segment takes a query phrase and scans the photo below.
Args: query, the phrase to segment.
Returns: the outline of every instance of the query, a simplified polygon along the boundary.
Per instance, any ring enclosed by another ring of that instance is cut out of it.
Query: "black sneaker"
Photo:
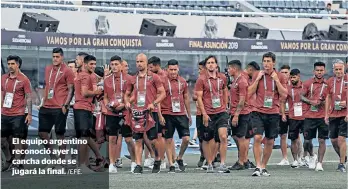
[[[270,175],[266,169],[262,169],[262,174],[261,172],[262,176],[270,176]]]
[[[167,173],[175,173],[175,166],[170,166],[169,168],[169,172]]]
[[[12,157],[9,161],[5,161],[5,163],[2,168],[2,172],[4,172],[9,170],[12,164],[13,159]]]
[[[131,160],[131,156],[129,155],[124,155],[124,157],[125,157],[130,160]]]
[[[347,163],[347,156],[345,156],[345,163]]]
[[[215,157],[214,162],[221,162],[221,158],[220,154],[217,154],[216,159]]]
[[[178,158],[176,161],[179,167],[180,171],[183,171],[181,172],[185,171],[185,167],[182,159],[179,160]]]
[[[201,156],[199,162],[197,163],[197,167],[200,168],[202,167],[205,159],[204,156]]]
[[[255,169],[256,167],[248,158],[248,161],[244,163],[245,169]]]
[[[341,163],[339,164],[338,165],[337,172],[341,172],[345,173],[346,171],[345,165]]]
[[[233,166],[228,169],[233,170],[244,170],[245,168],[245,166],[240,164],[238,161],[233,165]]]
[[[160,172],[161,160],[157,161],[157,159],[154,163],[152,171],[152,173],[159,173]]]
[[[142,166],[138,165],[137,165],[134,170],[133,173],[134,174],[139,175],[137,174],[142,174],[143,173],[143,169]]]
[[[252,176],[261,176],[261,172],[260,168],[255,168],[254,172],[253,172]]]

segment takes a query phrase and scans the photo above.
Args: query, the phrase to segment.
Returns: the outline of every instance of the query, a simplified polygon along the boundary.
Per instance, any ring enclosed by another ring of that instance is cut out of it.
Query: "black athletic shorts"
[[[219,134],[218,132],[219,128],[226,128],[228,127],[228,123],[229,115],[225,112],[220,112],[222,113],[212,114],[214,115],[209,115],[210,119],[210,120],[208,123],[208,127],[205,127],[204,125],[204,129],[202,133],[201,133],[203,141],[209,141],[213,139],[215,139],[216,142],[220,142]],[[226,134],[227,136],[227,133]]]
[[[328,139],[329,130],[328,125],[326,125],[324,118],[306,118],[304,122],[304,132],[303,132],[305,141],[306,140],[310,140],[317,137],[317,131],[318,129],[318,138],[321,139]]]
[[[110,136],[117,136],[121,133],[121,129],[124,124],[124,117],[122,116],[123,117],[118,116],[106,115],[105,119],[106,123],[105,122],[106,130],[106,134]]]
[[[289,125],[289,130],[288,137],[290,140],[294,140],[298,139],[298,137],[300,133],[300,132],[303,128],[304,124],[304,120],[298,120],[288,119]]]
[[[53,109],[49,108],[41,107],[39,111],[39,132],[43,132],[50,133],[53,127],[54,124],[55,128],[55,131],[57,135],[64,135],[66,130],[66,123],[68,112],[65,114],[64,115],[61,108],[55,108]]]
[[[155,119],[156,123],[151,129],[149,129],[146,133],[146,134],[149,140],[151,141],[158,138],[158,128],[157,128],[159,125],[158,120],[156,121]],[[143,133],[134,133],[133,135],[133,139],[137,140],[142,139],[143,139]],[[154,113],[152,113],[152,117],[154,117]]]
[[[196,122],[197,134],[200,144],[203,140],[201,132],[202,134],[204,131],[203,119],[202,115],[196,115]]]
[[[335,139],[339,137],[338,136],[346,137],[347,139],[347,122],[344,121],[345,117],[337,117],[335,118],[329,118],[329,129],[330,137],[331,139]]]
[[[251,121],[253,129],[253,134],[256,135],[263,135],[265,132],[265,137],[269,139],[273,139],[278,137],[279,121],[280,117],[279,114],[267,114],[255,111],[251,113]]]
[[[248,131],[249,124],[250,122],[250,118],[249,114],[244,114],[246,115],[239,115],[238,122],[237,126],[236,127],[232,125],[232,121],[234,116],[231,116],[230,122],[231,124],[232,136],[237,136],[239,138],[245,137],[247,135]]]
[[[131,127],[128,126],[124,124],[121,126],[121,131],[122,137],[126,138],[134,136],[133,135],[133,133]]]
[[[249,112],[249,121],[248,126],[247,133],[245,137],[247,139],[253,138],[254,135],[252,125],[251,119],[251,115]]]
[[[286,115],[287,121],[285,122],[283,122],[282,117],[280,114],[279,129],[279,133],[280,135],[287,134],[288,132],[290,123],[289,122],[289,117],[290,116]]]
[[[26,124],[25,123],[25,115],[15,116],[11,116],[1,115],[1,136],[2,138],[6,138],[12,136],[12,138],[17,138],[24,139],[26,138],[28,129]]]
[[[174,137],[173,136],[176,129],[178,133],[180,139],[185,136],[190,136],[189,124],[189,120],[186,115],[163,115],[163,116],[165,120],[165,126],[166,128],[164,136],[166,139],[170,139]]]
[[[78,109],[74,109],[74,119],[76,135],[77,138],[86,137],[91,137],[92,133],[93,125],[93,115],[91,111],[84,110]]]

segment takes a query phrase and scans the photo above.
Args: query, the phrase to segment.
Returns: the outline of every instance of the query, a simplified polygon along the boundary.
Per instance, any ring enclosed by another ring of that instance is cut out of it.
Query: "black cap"
[[[99,76],[100,77],[104,77],[104,69],[101,67],[96,67],[95,70],[95,74]]]
[[[290,73],[291,76],[298,75],[300,74],[300,70],[298,69],[292,69]]]

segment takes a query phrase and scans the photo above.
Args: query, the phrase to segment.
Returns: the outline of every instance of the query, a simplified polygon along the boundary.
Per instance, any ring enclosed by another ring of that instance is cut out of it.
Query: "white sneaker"
[[[316,165],[315,171],[324,171],[323,166],[322,168],[322,163],[318,162]]]
[[[289,161],[286,159],[282,159],[280,163],[276,164],[282,166],[286,165],[290,165]]]
[[[305,158],[299,158],[298,160],[299,166],[306,166]]]
[[[163,170],[166,169],[166,162],[163,161],[160,167],[161,171],[163,168]]]
[[[149,158],[147,159],[146,159],[144,163],[144,167],[147,167],[151,169],[153,168],[154,160],[153,158]]]
[[[299,166],[299,164],[297,160],[295,160],[291,165],[292,168],[298,168]]]
[[[109,168],[109,173],[117,173],[117,168],[115,164],[113,164],[111,165],[110,163]]]
[[[315,169],[316,165],[317,156],[315,154],[313,157],[312,155],[309,159],[308,166],[309,164],[309,169]]]
[[[132,162],[131,165],[131,172],[133,173],[135,168],[137,165],[135,162]]]

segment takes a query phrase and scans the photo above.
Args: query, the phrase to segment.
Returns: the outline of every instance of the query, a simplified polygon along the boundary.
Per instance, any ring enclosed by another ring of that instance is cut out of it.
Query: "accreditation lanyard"
[[[173,96],[172,91],[171,84],[168,78],[167,82],[168,80],[169,92],[171,96]],[[181,84],[179,78],[178,80],[178,85],[179,85],[178,87],[179,91],[178,93],[180,96],[181,92]]]
[[[137,74],[136,81],[136,86],[138,92],[139,90],[139,83],[138,85],[139,81],[139,77]],[[144,90],[146,94],[146,90],[147,86],[146,87],[147,74],[145,75],[144,84]]]
[[[342,93],[344,81],[344,78],[342,78],[341,86],[340,87],[340,92],[339,94],[341,97]],[[334,81],[334,94],[336,94],[336,79],[337,79],[335,76]]]
[[[10,79],[7,78],[5,82],[5,93],[7,91],[7,87],[8,81]],[[14,94],[15,92],[16,87],[17,83],[17,80],[15,80],[15,82],[12,93]]]
[[[211,96],[213,96],[212,86],[211,83],[210,79],[208,79],[208,82],[210,90]],[[218,94],[220,94],[220,80],[218,77],[217,81],[217,85],[218,89],[216,90],[218,90]]]
[[[266,77],[264,74],[264,88],[266,92],[267,90],[267,85],[266,81]],[[273,79],[272,80],[272,92],[276,91],[275,90],[275,83]]]
[[[321,98],[323,92],[324,86],[325,88],[325,83],[323,83],[320,91],[319,97]],[[314,84],[312,82],[310,90],[311,98],[313,97],[313,88]]]
[[[123,77],[121,72],[120,75],[120,80],[121,84],[120,85],[121,95],[122,97],[123,89]],[[115,95],[116,95],[115,80],[116,72],[114,77],[113,75],[113,90]],[[137,78],[138,80],[138,77]],[[145,89],[146,91],[146,88]]]
[[[295,102],[295,97],[294,92],[294,88],[290,89],[292,90],[292,100],[294,104]],[[301,88],[302,90],[303,88],[303,84]]]
[[[57,71],[53,86],[53,88],[54,90],[55,86],[58,76],[60,72],[61,66],[57,69],[59,70]],[[49,79],[49,85],[51,85],[51,78],[53,71],[53,66],[50,72]]]

